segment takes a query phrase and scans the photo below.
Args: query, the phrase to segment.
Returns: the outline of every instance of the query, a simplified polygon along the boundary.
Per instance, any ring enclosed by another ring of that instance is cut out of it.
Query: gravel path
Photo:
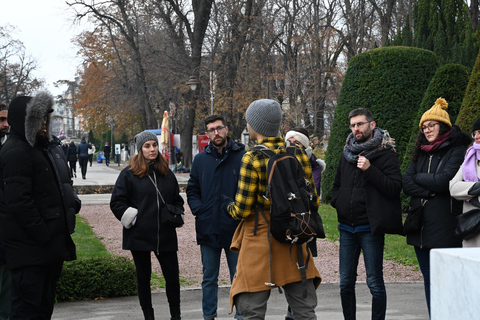
[[[202,267],[199,247],[196,243],[194,226],[195,220],[188,206],[189,205],[185,205],[185,226],[177,230],[179,242],[179,249],[178,254],[181,276],[187,280],[183,288],[196,288],[201,287],[202,275]],[[97,235],[105,245],[108,251],[116,255],[126,256],[132,258],[130,252],[121,249],[122,235],[122,224],[115,218],[108,205],[87,205],[82,207],[80,215],[85,217]],[[318,248],[319,256],[314,258],[314,262],[319,271],[324,283],[339,283],[338,268],[338,243],[333,243],[326,240],[318,240],[317,244]],[[400,282],[423,281],[421,272],[411,267],[407,267],[393,262],[389,260],[384,260],[384,274],[385,282]],[[229,276],[226,261],[222,254],[222,257],[219,280],[219,285],[224,285],[229,284]],[[362,256],[358,268],[358,281],[365,281],[365,270]],[[159,264],[153,261],[153,271],[159,273],[161,272]]]

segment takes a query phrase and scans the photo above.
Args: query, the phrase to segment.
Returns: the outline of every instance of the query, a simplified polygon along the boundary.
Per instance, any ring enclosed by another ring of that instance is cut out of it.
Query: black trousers
[[[51,319],[55,302],[56,286],[61,274],[63,261],[54,265],[48,266],[31,266],[13,269],[11,270],[12,288],[12,303],[9,320],[44,320]]]
[[[79,157],[79,164],[81,168],[82,177],[85,177],[86,175],[88,163],[88,157]]]
[[[75,160],[73,161],[69,161],[69,164],[71,176],[73,176],[74,173],[76,173],[76,163],[77,161]]]
[[[180,291],[179,270],[177,252],[173,251],[174,252],[161,252],[158,256],[155,252],[155,255],[160,264],[166,284],[166,293],[171,315],[180,315]],[[151,257],[151,251],[135,251],[131,250],[136,268],[137,282],[137,288],[140,305],[143,309],[147,309],[152,308],[152,301],[150,283],[152,270]]]

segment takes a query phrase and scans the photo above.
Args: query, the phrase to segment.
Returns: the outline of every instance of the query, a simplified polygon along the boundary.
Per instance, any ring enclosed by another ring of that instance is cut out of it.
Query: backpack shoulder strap
[[[286,152],[294,156],[296,156],[296,145],[293,143],[289,141],[287,141],[286,148]]]
[[[258,145],[253,148],[253,150],[254,150],[262,152],[263,154],[269,158],[275,155],[275,154],[272,150],[267,147],[263,145]]]

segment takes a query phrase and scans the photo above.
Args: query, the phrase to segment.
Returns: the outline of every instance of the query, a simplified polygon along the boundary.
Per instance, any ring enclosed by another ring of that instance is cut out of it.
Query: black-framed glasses
[[[361,129],[367,124],[371,122],[372,121],[368,121],[366,122],[360,122],[352,124],[349,125],[350,129],[352,129],[352,131],[355,127],[355,126],[359,128],[360,129]]]
[[[225,126],[218,126],[217,128],[213,128],[206,130],[209,134],[214,134],[215,132],[216,131],[220,133],[221,131],[225,129]]]
[[[474,137],[478,134],[480,137],[480,130],[476,130],[472,132],[471,135],[474,140],[476,138]]]
[[[437,122],[433,123],[429,123],[428,125],[423,125],[420,129],[421,132],[424,133],[424,131],[428,129],[429,131],[433,131],[435,127],[435,125],[440,124]]]

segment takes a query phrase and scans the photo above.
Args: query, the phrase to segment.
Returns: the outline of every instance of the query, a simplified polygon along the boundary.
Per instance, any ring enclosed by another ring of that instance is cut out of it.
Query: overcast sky
[[[71,39],[84,30],[84,26],[73,25],[73,11],[66,5],[64,0],[0,0],[0,25],[4,27],[8,24],[16,27],[15,33],[11,34],[12,38],[22,41],[25,45],[27,56],[31,56],[37,61],[38,67],[35,76],[46,80],[46,88],[54,95],[60,94],[65,88],[54,88],[53,83],[58,80],[74,80],[77,68],[81,61],[76,56],[77,48],[72,44]]]

